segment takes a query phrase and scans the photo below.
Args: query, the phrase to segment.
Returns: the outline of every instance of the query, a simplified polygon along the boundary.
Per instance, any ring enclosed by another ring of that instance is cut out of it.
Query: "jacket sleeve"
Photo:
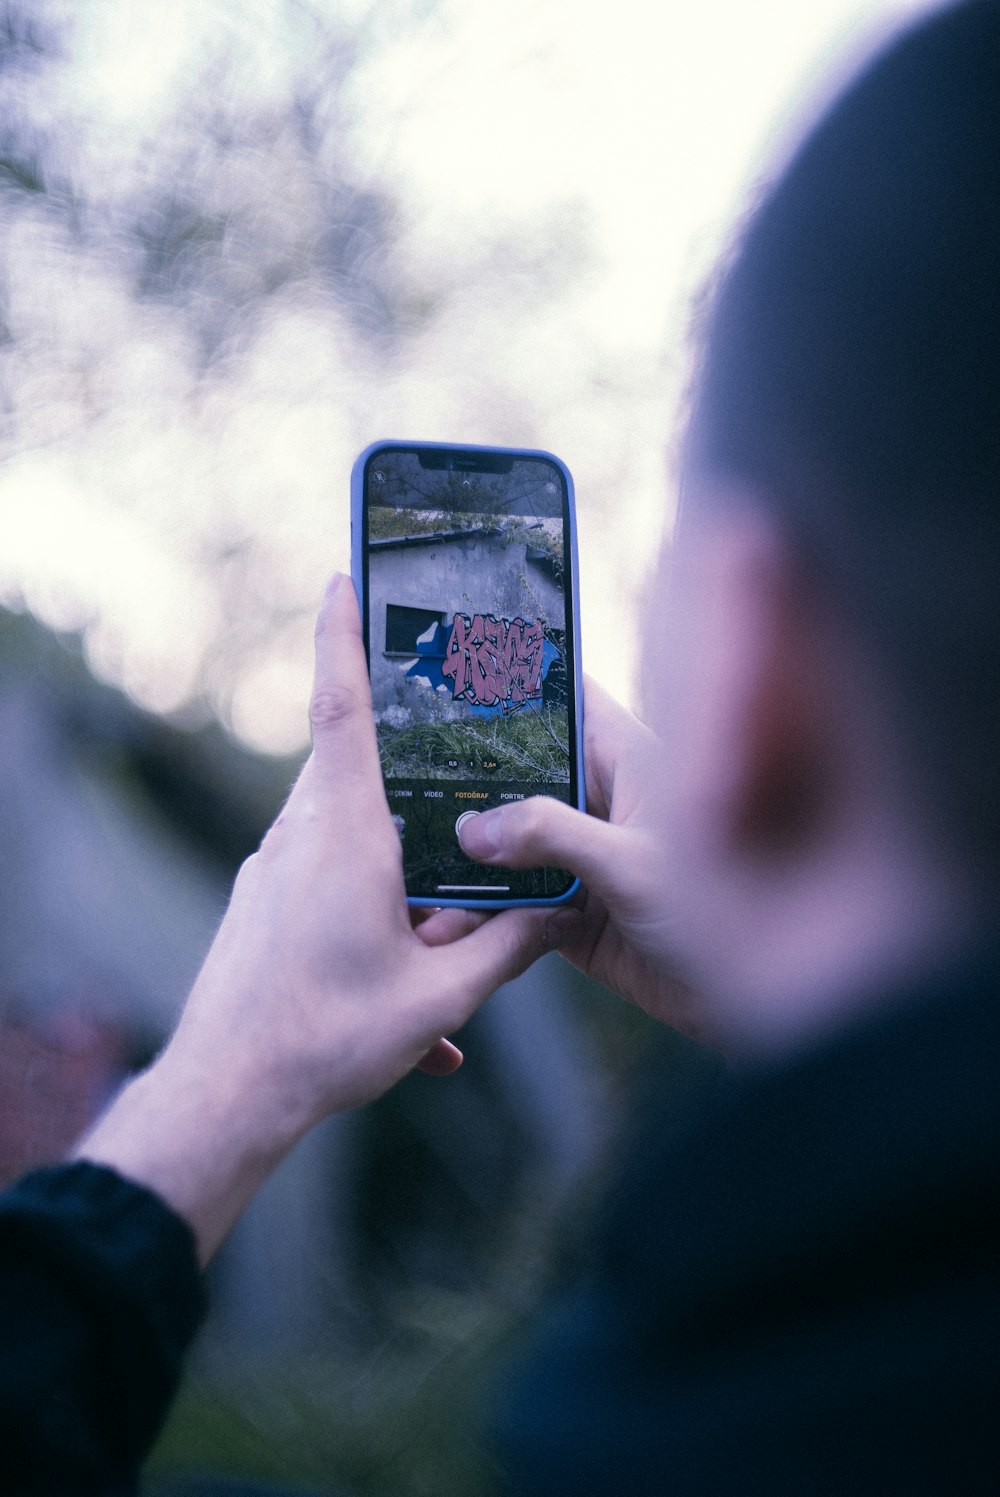
[[[204,1292],[191,1231],[155,1194],[103,1167],[79,1162],[26,1175],[0,1197],[0,1444],[10,1489],[22,1494],[126,1494],[135,1490],[138,1468],[162,1425],[180,1377],[183,1355],[204,1314]]]

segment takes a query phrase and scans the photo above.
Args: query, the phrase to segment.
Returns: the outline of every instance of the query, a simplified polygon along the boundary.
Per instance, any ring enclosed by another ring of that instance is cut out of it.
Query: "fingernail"
[[[483,859],[495,856],[501,851],[501,827],[502,809],[499,808],[472,816],[463,822],[459,832],[459,841],[464,851],[474,857]]]
[[[336,594],[345,578],[345,574],[337,572],[329,577],[325,585],[324,592],[324,600],[332,599]]]

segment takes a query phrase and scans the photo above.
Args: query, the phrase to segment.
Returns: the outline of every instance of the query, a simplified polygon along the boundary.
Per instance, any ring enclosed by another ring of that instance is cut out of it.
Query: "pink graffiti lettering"
[[[472,616],[456,612],[441,668],[444,675],[452,679],[454,700],[463,699],[480,706],[500,706],[505,713],[513,712],[527,701],[541,698],[544,643],[543,623],[540,618],[530,623],[519,617],[511,620],[480,614]]]

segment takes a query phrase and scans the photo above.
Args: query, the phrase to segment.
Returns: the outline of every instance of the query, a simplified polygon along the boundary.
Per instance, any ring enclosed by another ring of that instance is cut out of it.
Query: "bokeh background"
[[[3,1176],[58,1155],[122,1077],[161,1044],[215,927],[237,862],[254,847],[305,752],[313,609],[326,573],[348,565],[348,476],[356,451],[379,436],[546,446],[568,461],[578,487],[585,667],[628,701],[641,699],[644,626],[638,604],[674,508],[677,431],[710,272],[784,151],[851,64],[919,5],[879,0],[706,0],[505,0],[16,0],[0,7],[0,1161]],[[703,1062],[549,959],[487,1006],[466,1037],[469,1062],[447,1086],[418,1076],[358,1117],[333,1121],[304,1143],[251,1210],[214,1269],[214,1308],[188,1387],[153,1463],[161,1485],[197,1471],[306,1483],[319,1492],[467,1494],[494,1490],[489,1458],[472,1431],[483,1379],[500,1374],[502,1347],[560,1276],[564,1242],[589,1214],[635,1074],[652,1063],[669,1086]]]

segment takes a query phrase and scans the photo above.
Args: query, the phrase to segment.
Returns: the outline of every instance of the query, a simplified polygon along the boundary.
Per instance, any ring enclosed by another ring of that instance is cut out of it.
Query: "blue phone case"
[[[583,761],[583,702],[580,645],[577,532],[574,488],[572,477],[564,463],[552,453],[541,449],[507,448],[444,442],[408,441],[393,439],[371,443],[356,457],[351,476],[351,571],[356,593],[364,615],[364,573],[362,549],[365,468],[370,457],[376,452],[388,449],[427,449],[460,453],[494,454],[506,457],[543,459],[555,465],[564,476],[568,499],[568,551],[570,562],[570,575],[567,593],[571,600],[575,715],[576,809],[585,810],[585,787]],[[563,895],[546,898],[481,899],[408,896],[408,904],[418,907],[451,906],[495,910],[514,907],[541,907],[561,905],[569,901],[581,885],[577,878]]]

